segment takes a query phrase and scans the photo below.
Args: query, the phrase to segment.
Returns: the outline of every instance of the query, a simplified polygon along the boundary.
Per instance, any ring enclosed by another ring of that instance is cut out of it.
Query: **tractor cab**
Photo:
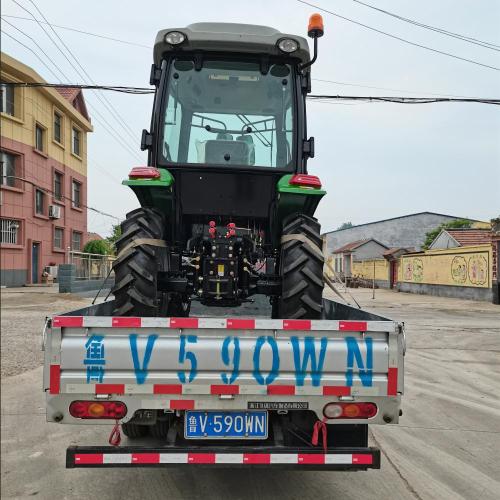
[[[283,34],[272,28],[251,25],[214,23],[198,23],[181,30],[163,30],[157,36],[154,53],[153,79],[158,86],[158,103],[155,109],[152,155],[152,164],[172,170],[203,167],[250,171],[267,170],[301,172],[305,170],[302,142],[305,138],[304,80],[301,66],[310,62],[308,46],[305,39]]]

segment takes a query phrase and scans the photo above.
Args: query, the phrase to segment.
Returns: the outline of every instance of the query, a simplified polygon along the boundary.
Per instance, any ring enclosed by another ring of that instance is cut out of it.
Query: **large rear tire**
[[[121,224],[122,235],[116,242],[118,256],[113,265],[115,276],[115,285],[112,291],[115,297],[115,307],[113,315],[118,316],[156,316],[166,313],[168,295],[157,290],[157,278],[158,272],[168,270],[168,252],[166,248],[153,245],[143,244],[127,247],[139,239],[151,239],[164,240],[165,234],[165,219],[162,213],[154,209],[142,207],[127,214],[126,220]]]
[[[295,238],[286,238],[281,246],[280,263],[280,272],[282,280],[282,295],[276,300],[273,309],[273,317],[287,319],[321,319],[322,308],[323,278],[323,267],[324,261],[322,251],[322,241],[320,233],[320,225],[316,219],[302,214],[294,214],[284,220],[282,236],[295,236]]]

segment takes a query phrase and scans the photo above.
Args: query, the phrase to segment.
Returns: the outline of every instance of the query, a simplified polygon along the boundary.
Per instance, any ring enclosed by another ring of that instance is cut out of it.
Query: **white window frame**
[[[82,209],[82,198],[83,184],[80,182],[74,179],[72,179],[71,188],[71,200],[72,208]],[[75,194],[75,186],[78,185],[78,194],[79,192],[78,199],[78,204],[76,203]]]
[[[16,108],[15,103],[15,87],[3,84],[0,88],[2,108],[2,113],[9,116],[15,117]],[[7,112],[7,91],[10,91],[12,96],[12,112]]]
[[[17,245],[21,245],[20,241],[21,233],[22,221],[16,219],[4,218],[0,218],[0,243],[3,244]]]
[[[71,249],[74,251],[80,251],[81,253],[82,247],[82,241],[83,233],[78,231],[73,230],[71,234]],[[74,244],[75,240],[75,235],[78,235],[79,237],[79,247],[77,248],[76,249]]]

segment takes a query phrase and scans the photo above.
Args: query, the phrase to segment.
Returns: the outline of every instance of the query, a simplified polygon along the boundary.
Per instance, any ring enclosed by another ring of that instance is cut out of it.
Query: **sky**
[[[308,162],[309,173],[319,176],[328,193],[316,211],[324,232],[332,230],[347,221],[358,224],[424,211],[488,220],[500,216],[500,107],[491,105],[450,103],[407,105],[385,103],[337,102],[319,103],[310,101],[308,105],[308,133],[316,139],[316,157]],[[138,2],[130,0],[85,1],[51,0],[2,0],[2,15],[41,18],[35,4],[51,23],[143,45],[135,46],[55,28],[94,82],[105,85],[148,86],[153,44],[157,31],[167,28],[181,28],[195,22],[234,22],[269,25],[285,33],[306,36],[308,16],[317,11],[323,14],[326,34],[319,40],[319,57],[312,69],[313,94],[381,96],[388,95],[419,97],[433,94],[491,98],[500,98],[500,72],[415,47],[366,29],[294,0],[278,0],[156,1]],[[141,130],[149,127],[152,104],[152,96],[132,96],[107,92],[105,96],[117,112],[111,113],[91,91],[84,91],[95,131],[88,138],[88,205],[121,219],[139,205],[134,194],[121,183],[133,166],[146,164],[146,154],[139,150]],[[500,45],[500,2],[496,0],[418,0],[365,0],[369,4],[430,25]],[[465,58],[500,68],[500,52],[475,45],[411,25],[368,8],[352,0],[310,0],[313,4],[399,37]],[[4,17],[33,40],[29,39],[4,21],[1,29],[33,48],[49,67],[58,72],[34,44],[34,39],[72,83],[84,83],[40,27],[33,21]],[[47,81],[54,82],[54,77],[34,54],[5,35],[2,39],[2,50],[32,67]],[[105,236],[109,234],[115,219],[89,211],[88,228]],[[106,129],[111,125],[122,138],[119,142]],[[394,90],[378,90],[354,85],[381,87]]]

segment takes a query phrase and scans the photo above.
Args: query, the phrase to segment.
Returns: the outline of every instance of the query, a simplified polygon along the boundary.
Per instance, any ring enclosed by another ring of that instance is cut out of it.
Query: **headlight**
[[[285,39],[281,39],[278,43],[278,47],[282,52],[289,53],[295,52],[299,47],[299,45],[297,41],[293,39],[287,38],[283,38]]]
[[[186,36],[181,32],[176,31],[172,31],[167,33],[164,38],[166,42],[172,45],[178,45],[182,43],[186,40]]]

